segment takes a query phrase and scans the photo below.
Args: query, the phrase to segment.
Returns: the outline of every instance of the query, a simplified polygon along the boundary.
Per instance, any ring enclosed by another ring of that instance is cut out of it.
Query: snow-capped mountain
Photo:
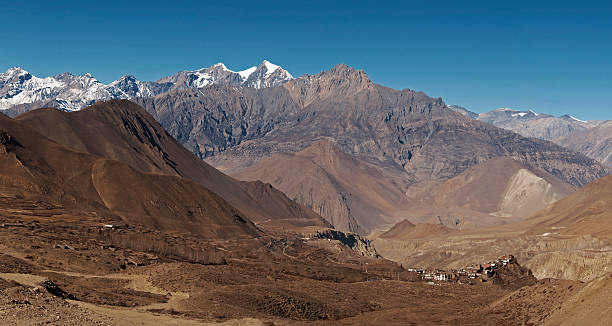
[[[472,119],[477,119],[479,114],[471,111],[463,107],[456,105],[447,105],[447,108],[459,113]]]
[[[532,110],[516,110],[508,108],[499,108],[488,112],[477,114],[459,106],[449,106],[447,107],[461,113],[471,118],[495,125],[495,126],[513,131],[527,137],[532,137],[557,142],[561,139],[577,132],[585,131],[600,125],[604,121],[584,121],[567,114],[559,117],[549,114],[538,113]]]
[[[91,104],[96,101],[120,97],[122,92],[101,83],[89,74],[79,75],[74,75],[66,73],[51,77],[39,78],[20,68],[11,68],[4,73],[0,75],[0,110],[7,109],[15,105],[53,100],[64,105],[63,109],[72,110]]]
[[[600,125],[601,121],[587,121],[579,119],[571,115],[567,114],[557,117],[550,114],[537,113],[532,110],[521,111],[508,108],[501,108],[484,113],[479,113],[476,119],[504,128],[515,130],[511,127],[515,125],[525,126],[529,125],[533,128],[537,125],[554,125],[557,127],[562,126],[573,126],[566,128],[573,129],[591,128]],[[549,138],[537,136],[537,137],[549,140]]]
[[[532,110],[516,110],[508,108],[500,108],[484,113],[479,114],[478,119],[479,120],[494,124],[510,121],[524,120],[535,119],[554,118],[554,116],[547,114],[539,114]]]
[[[239,73],[244,80],[243,86],[255,88],[260,88],[275,87],[289,80],[293,79],[293,76],[287,71],[280,67],[264,60],[259,66],[250,68]]]
[[[258,88],[274,87],[294,78],[292,75],[281,67],[264,60],[261,64],[241,71],[234,71],[230,70],[222,63],[218,63],[210,67],[191,71],[182,71],[174,75],[160,79],[156,83],[173,83],[172,89],[193,88],[199,88],[214,84],[221,84],[225,85]]]
[[[174,85],[170,83],[145,82],[137,80],[133,75],[126,75],[115,81],[109,84],[109,88],[117,89],[123,93],[118,95],[122,98],[143,97],[151,97],[169,90]]]
[[[0,110],[6,110],[19,105],[24,105],[35,103],[45,104],[50,103],[66,111],[78,110],[95,102],[113,99],[121,99],[139,97],[151,97],[170,90],[188,88],[199,88],[214,84],[258,88],[275,87],[289,80],[293,79],[292,75],[281,67],[264,60],[261,64],[242,71],[231,71],[222,62],[207,68],[191,71],[182,71],[154,82],[137,80],[133,75],[126,75],[107,85],[100,82],[89,74],[77,75],[66,73],[51,77],[39,78],[20,68],[14,67],[0,74]]]
[[[571,115],[567,114],[564,115],[559,117],[561,119],[568,121],[574,122],[578,122],[586,124],[592,123],[589,121],[587,121],[579,119]]]

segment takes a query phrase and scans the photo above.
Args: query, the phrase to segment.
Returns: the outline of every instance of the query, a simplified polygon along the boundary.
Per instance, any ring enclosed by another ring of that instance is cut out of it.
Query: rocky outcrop
[[[11,147],[17,146],[21,146],[13,137],[6,132],[2,130],[0,130],[0,154],[8,154],[8,151],[9,153]]]
[[[515,290],[522,287],[536,284],[537,280],[529,269],[520,265],[513,257],[508,263],[500,266],[496,266],[491,280],[494,284],[510,290]]]
[[[380,257],[372,245],[371,241],[356,234],[352,233],[346,233],[331,229],[323,231],[317,231],[313,236],[313,238],[334,240],[338,241],[343,244],[355,251],[362,256],[373,257]]]

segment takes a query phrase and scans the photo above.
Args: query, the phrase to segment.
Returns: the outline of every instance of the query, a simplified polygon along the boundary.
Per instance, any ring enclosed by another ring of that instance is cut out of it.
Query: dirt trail
[[[50,272],[63,274],[67,276],[91,278],[97,278],[129,280],[131,282],[125,287],[138,291],[148,292],[156,294],[169,295],[169,300],[164,303],[158,303],[140,307],[136,309],[97,305],[81,301],[67,300],[69,302],[78,306],[109,317],[118,321],[118,325],[159,325],[163,326],[170,325],[214,325],[237,326],[260,326],[264,323],[257,319],[249,318],[232,320],[222,323],[208,323],[172,316],[150,312],[149,309],[172,310],[180,310],[180,303],[189,298],[189,294],[182,292],[169,292],[153,285],[148,279],[146,275],[136,274],[114,274],[100,275],[61,271],[45,270],[45,272]],[[11,273],[0,273],[0,278],[13,281],[31,287],[40,287],[42,282],[47,281],[46,277],[31,274]]]
[[[125,287],[133,290],[163,295],[169,295],[169,300],[164,303],[158,303],[140,307],[137,309],[144,311],[151,309],[172,309],[179,310],[179,305],[178,303],[189,298],[189,294],[184,292],[170,292],[155,286],[148,279],[147,275],[135,274],[116,274],[96,275],[74,272],[61,272],[46,270],[48,272],[53,272],[75,277],[98,278],[129,280],[131,282]]]
[[[70,301],[73,303],[83,308],[91,310],[95,312],[121,321],[123,325],[157,325],[162,326],[179,325],[192,326],[190,325],[207,326],[219,325],[226,326],[260,326],[265,325],[260,320],[249,318],[232,320],[222,323],[208,323],[165,315],[142,311],[135,310],[127,308],[119,308],[104,306],[100,306],[88,303],[77,301]]]
[[[40,276],[30,274],[12,273],[0,273],[0,278],[13,281],[31,287],[40,287],[42,282],[46,281],[48,278]]]

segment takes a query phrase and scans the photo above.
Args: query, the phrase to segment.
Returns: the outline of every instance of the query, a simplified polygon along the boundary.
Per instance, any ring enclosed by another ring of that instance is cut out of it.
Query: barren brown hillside
[[[392,223],[396,212],[408,208],[408,202],[401,190],[401,180],[376,166],[359,160],[342,152],[330,142],[320,141],[295,154],[279,154],[259,162],[235,175],[240,180],[261,180],[270,183],[298,202],[311,208],[325,218],[339,230],[358,232],[367,234],[372,228],[382,224]]]
[[[180,177],[141,173],[124,164],[89,154],[70,150],[48,139],[20,122],[1,116],[0,123],[0,190],[3,197],[39,201],[72,209],[87,211],[91,214],[105,216],[118,222],[134,223],[165,231],[176,231],[192,233],[205,237],[225,237],[231,234],[238,237],[259,235],[260,231],[241,213],[217,195],[202,186]]]
[[[525,222],[526,225],[530,225],[533,232],[556,230],[555,233],[562,235],[591,235],[603,239],[612,240],[612,175],[597,180],[581,189],[580,189],[570,196],[536,213],[532,218]]]
[[[453,230],[441,224],[421,223],[413,224],[406,220],[404,220],[395,225],[389,230],[379,236],[381,238],[399,240],[410,240],[431,238],[445,235],[453,231]]]
[[[445,182],[434,190],[434,198],[438,206],[454,206],[504,217],[512,217],[525,218],[556,201],[565,197],[574,191],[574,187],[545,172],[531,169],[519,162],[507,157],[501,157],[488,160],[465,171],[459,175]]]
[[[142,172],[171,175],[187,178],[213,191],[255,221],[282,220],[288,227],[293,223],[300,226],[326,226],[321,218],[303,206],[297,205],[280,192],[274,189],[268,190],[264,193],[258,193],[262,188],[240,182],[220,172],[196,157],[177,142],[147,113],[140,107],[132,102],[125,100],[113,101],[97,104],[78,112],[67,113],[54,109],[43,109],[31,111],[15,119],[74,151],[87,153],[122,162]]]
[[[398,220],[407,219],[416,223],[441,223],[452,228],[463,229],[511,223],[525,218],[537,211],[573,192],[574,187],[545,172],[532,169],[523,164],[508,157],[499,157],[485,161],[440,184],[433,182],[425,182],[410,186],[404,179],[403,172],[346,154],[329,141],[318,141],[311,146],[295,154],[276,154],[234,174],[236,178],[244,180],[260,180],[270,183],[300,203],[315,210],[340,230],[355,231],[365,234],[395,224]]]

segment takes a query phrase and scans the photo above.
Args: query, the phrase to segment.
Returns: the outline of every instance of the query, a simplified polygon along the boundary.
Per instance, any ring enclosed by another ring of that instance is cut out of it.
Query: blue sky
[[[0,70],[18,65],[38,76],[54,75],[66,71],[77,73],[89,72],[103,82],[108,82],[128,73],[142,80],[154,80],[179,70],[203,67],[222,61],[232,70],[244,69],[267,59],[288,69],[293,75],[314,74],[341,63],[365,70],[374,82],[398,89],[406,88],[421,90],[434,97],[442,97],[448,104],[459,104],[477,112],[506,107],[558,114],[570,113],[583,119],[612,119],[612,17],[612,6],[606,2],[484,1],[258,1],[177,1],[172,2],[136,1],[61,1],[12,1],[1,6]]]

